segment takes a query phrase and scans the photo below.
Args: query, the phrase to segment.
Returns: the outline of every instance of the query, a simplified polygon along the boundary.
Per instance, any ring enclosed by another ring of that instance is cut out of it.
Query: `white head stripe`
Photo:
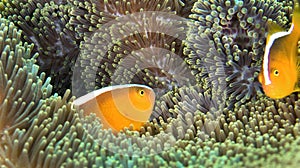
[[[265,85],[267,85],[271,84],[271,82],[269,72],[269,59],[270,49],[273,44],[275,40],[281,37],[291,34],[292,31],[294,27],[294,24],[292,24],[288,32],[278,32],[271,35],[269,40],[268,43],[267,45],[266,43],[265,51],[263,59],[263,74],[265,81]]]

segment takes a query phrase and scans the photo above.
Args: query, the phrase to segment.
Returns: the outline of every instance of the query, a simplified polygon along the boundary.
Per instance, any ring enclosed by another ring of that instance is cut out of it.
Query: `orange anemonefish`
[[[300,90],[298,85],[299,69],[298,52],[297,45],[300,38],[300,10],[299,3],[295,3],[292,19],[292,23],[290,28],[287,32],[283,30],[280,26],[272,22],[268,21],[268,32],[262,68],[258,77],[259,81],[262,85],[265,94],[271,98],[279,99],[289,95],[293,92]]]
[[[139,130],[142,125],[149,119],[152,112],[155,101],[155,94],[153,90],[149,87],[144,85],[134,84],[127,84],[125,85],[121,85],[111,86],[99,89],[89,93],[76,99],[73,104],[81,109],[84,109],[86,115],[94,113],[100,118],[104,128],[111,128],[114,133],[118,132],[131,124],[134,126],[133,130]]]

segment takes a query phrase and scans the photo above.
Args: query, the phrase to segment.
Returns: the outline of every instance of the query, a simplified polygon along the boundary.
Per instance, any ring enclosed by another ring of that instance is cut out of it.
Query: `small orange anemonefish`
[[[111,86],[99,89],[89,93],[76,99],[73,103],[75,106],[81,109],[84,109],[84,114],[87,115],[91,113],[95,113],[97,117],[100,118],[104,128],[111,128],[114,133],[118,132],[126,127],[129,127],[131,123],[135,130],[139,130],[142,125],[149,119],[153,109],[155,101],[155,94],[153,90],[149,87],[144,85],[134,84],[128,84],[122,85]]]
[[[300,10],[299,3],[295,3],[292,18],[292,23],[290,28],[287,32],[283,30],[280,26],[272,22],[268,21],[268,32],[262,68],[258,77],[259,81],[262,85],[264,92],[268,97],[272,98],[277,99],[285,97],[289,95],[293,92],[299,91],[298,81],[299,77],[299,65],[298,50],[297,45],[300,38]]]

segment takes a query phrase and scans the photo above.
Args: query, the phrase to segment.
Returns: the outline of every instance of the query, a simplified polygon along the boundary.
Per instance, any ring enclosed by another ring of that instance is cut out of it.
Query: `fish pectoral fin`
[[[297,66],[297,76],[299,81],[300,77],[300,53],[296,53],[298,54],[297,59],[296,68]]]
[[[298,85],[300,85],[298,81],[295,85],[293,93],[294,92],[300,92],[300,86]]]
[[[295,89],[294,90],[293,92],[300,92],[300,88],[299,87]]]
[[[258,80],[262,84],[263,81],[263,75],[261,71],[258,76]],[[262,71],[262,70],[261,70]]]

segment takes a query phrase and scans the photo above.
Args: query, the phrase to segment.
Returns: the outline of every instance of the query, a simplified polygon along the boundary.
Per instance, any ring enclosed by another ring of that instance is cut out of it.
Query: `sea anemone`
[[[66,29],[66,25],[69,21],[69,14],[71,6],[65,1],[52,1],[48,0],[42,1],[36,1],[14,0],[12,1],[7,1],[3,2],[4,6],[4,10],[0,12],[23,31],[22,39],[30,43],[34,44],[33,52],[39,53],[39,57],[37,59],[37,63],[40,67],[39,73],[43,72],[52,78],[51,83],[53,86],[53,92],[62,95],[64,94],[65,90],[71,87],[72,68],[78,55],[79,51],[78,45],[80,41],[75,39],[75,32]]]
[[[248,102],[232,110],[226,109],[220,113],[215,109],[219,108],[218,104],[211,98],[211,94],[207,94],[208,90],[203,90],[200,86],[194,87],[180,88],[176,96],[171,97],[172,102],[166,101],[165,104],[177,104],[170,107],[167,105],[159,104],[156,110],[162,113],[176,113],[177,117],[182,116],[184,122],[173,127],[175,129],[173,133],[182,139],[177,141],[176,151],[172,151],[175,156],[180,153],[182,157],[169,158],[170,163],[174,162],[178,163],[178,158],[184,166],[198,164],[207,166],[218,165],[237,166],[246,167],[250,166],[259,167],[264,165],[266,159],[272,166],[271,159],[280,165],[280,160],[276,160],[286,152],[291,150],[290,145],[299,143],[299,126],[298,121],[300,116],[298,95],[294,94],[281,100],[272,100],[263,95],[259,96],[255,102]],[[196,154],[198,149],[203,151],[201,157]],[[171,120],[168,120],[166,128],[172,126]],[[290,164],[294,163],[291,156],[288,162]],[[206,160],[211,157],[211,162]],[[193,146],[190,142],[194,142]],[[223,161],[226,157],[227,161]]]
[[[254,59],[256,64],[261,58],[257,55],[251,56],[252,50],[232,47],[226,47],[221,43],[216,43],[217,35],[222,37],[221,32],[202,31],[202,26],[197,27],[194,36],[188,36],[186,53],[190,56],[186,60],[184,54],[176,54],[182,59],[187,61],[198,82],[192,86],[183,85],[169,91],[159,99],[155,110],[158,114],[142,128],[140,132],[135,132],[128,129],[115,135],[109,130],[102,129],[101,121],[93,115],[83,116],[82,111],[77,111],[72,104],[71,91],[67,90],[62,98],[56,94],[50,96],[51,86],[43,73],[37,74],[39,66],[35,64],[38,55],[32,54],[33,45],[21,41],[22,34],[14,25],[5,19],[0,19],[0,49],[1,53],[0,64],[0,134],[1,138],[0,147],[0,166],[5,167],[189,167],[245,167],[282,166],[296,167],[299,161],[300,141],[300,105],[299,94],[295,93],[283,99],[273,100],[262,94],[255,96],[257,100],[243,102],[230,108],[223,108],[224,98],[229,98],[230,102],[234,98],[220,95],[221,89],[232,81],[235,76],[231,77],[227,67],[235,67],[239,72],[244,70],[237,68],[241,65],[250,64]],[[139,37],[144,38],[153,34],[144,32],[143,36],[121,34],[120,36],[108,33],[109,39],[113,39],[115,48],[108,50],[108,54],[115,55],[109,52],[126,51],[117,48],[121,44],[138,44],[129,39]],[[161,38],[167,47],[158,47],[164,49],[159,52],[170,51],[170,55],[177,52],[177,43],[168,43],[173,41],[172,36],[171,41]],[[236,60],[232,57],[228,58],[224,51],[234,51],[243,57]],[[149,48],[135,51],[130,54],[140,56],[148,52]],[[132,26],[125,25],[120,29],[116,29],[112,26],[109,30],[133,30]],[[97,38],[102,37],[101,30],[91,44],[95,43]],[[181,31],[183,26],[178,26],[173,32]],[[260,1],[248,1],[258,6]],[[144,60],[139,60],[133,63],[139,65]],[[208,1],[198,1],[198,3],[211,3]],[[188,26],[198,25],[195,21]],[[127,53],[118,52],[121,56]],[[160,33],[158,37],[166,36]],[[242,100],[238,99],[235,104]],[[96,53],[101,51],[91,51]]]
[[[213,96],[215,93],[211,89],[198,85],[193,86],[185,87],[178,88],[178,92],[169,92],[168,94],[164,95],[162,99],[158,102],[153,114],[154,115],[162,116],[162,121],[168,124],[168,128],[172,133],[176,137],[180,137],[179,139],[191,140],[195,138],[196,134],[200,138],[208,138],[204,136],[208,132],[214,130],[214,124],[218,119],[222,112],[224,108],[225,102],[220,102],[220,99],[214,98]],[[170,118],[177,118],[173,122]]]
[[[186,6],[182,1],[178,0],[152,0],[154,1],[144,0],[139,1],[133,0],[115,1],[95,0],[91,0],[87,1],[81,0],[69,0],[74,6],[71,13],[71,20],[69,25],[69,28],[74,30],[78,32],[77,37],[81,39],[85,36],[85,37],[89,37],[94,32],[101,29],[102,25],[107,23],[119,17],[124,16],[130,14],[141,12],[151,11],[170,12],[174,14],[179,13],[186,16],[186,10],[191,6]],[[189,3],[191,4],[194,2],[192,1]]]
[[[278,159],[284,155],[289,157],[285,158],[285,163],[291,164],[294,163],[294,154],[298,153],[299,135],[299,124],[297,124],[299,116],[299,103],[297,95],[293,95],[283,100],[279,101],[270,100],[265,97],[261,97],[255,104],[248,103],[233,111],[228,110],[221,114],[214,129],[204,128],[202,124],[205,118],[209,118],[208,113],[199,114],[208,110],[201,110],[193,116],[191,113],[185,113],[186,121],[192,122],[190,131],[184,136],[187,140],[178,140],[169,149],[153,155],[135,156],[130,157],[127,152],[119,153],[111,152],[107,146],[111,148],[110,144],[114,144],[121,149],[127,149],[128,136],[123,136],[120,134],[117,138],[109,132],[102,129],[96,117],[89,116],[79,120],[79,114],[74,111],[71,104],[66,102],[70,92],[67,92],[63,98],[53,97],[46,99],[28,129],[16,129],[13,134],[3,133],[3,140],[0,146],[0,160],[2,165],[13,166],[17,166],[21,165],[46,167],[50,165],[54,167],[112,166],[112,167],[123,166],[127,167],[136,166],[194,166],[198,165],[209,166],[232,166],[236,167],[241,166],[262,166],[266,163],[275,164],[271,162],[274,161],[279,165],[280,163]],[[195,103],[189,99],[185,99],[184,107]],[[175,126],[180,133],[182,125],[178,122]],[[190,94],[198,90],[193,91],[186,88],[184,91]],[[146,142],[150,144],[157,142],[150,139]],[[150,128],[156,125],[154,123],[149,123]],[[163,123],[169,128],[171,124]],[[194,128],[198,134],[191,132]],[[278,105],[278,111],[274,108]],[[208,134],[205,130],[210,129]],[[174,123],[174,119],[169,123]],[[97,139],[97,136],[102,138]]]
[[[178,0],[176,1],[177,0],[171,2],[174,3],[175,8],[174,8],[176,12],[177,15],[185,18],[189,18],[187,17],[191,14],[191,10],[195,2],[197,2],[197,0]]]
[[[0,87],[1,91],[0,100],[0,132],[4,129],[11,129],[22,128],[28,119],[27,117],[35,115],[34,109],[38,106],[40,99],[50,96],[52,87],[49,83],[51,78],[46,78],[44,73],[42,73],[38,76],[39,67],[33,63],[36,61],[37,55],[30,54],[34,45],[23,43],[20,39],[22,35],[20,30],[15,27],[14,24],[5,19],[0,18],[0,35],[1,41],[0,50],[1,54],[0,65],[0,72],[1,80]]]
[[[204,34],[213,41],[215,49],[218,53],[217,55],[221,61],[226,75],[227,88],[227,105],[231,107],[240,105],[253,98],[258,94],[261,94],[260,87],[257,77],[261,63],[261,58],[263,54],[265,41],[266,23],[267,20],[272,20],[280,25],[284,27],[288,27],[289,20],[290,6],[283,6],[285,3],[274,1],[231,1],[217,2],[207,1],[199,1],[194,4],[190,17],[193,22],[189,25],[189,32],[187,36],[187,46],[184,53],[188,56],[187,62],[190,63],[199,82],[207,73],[203,67],[207,65],[207,53],[201,36]],[[214,51],[213,55],[216,55]]]
[[[187,20],[174,14],[162,11],[169,10],[159,8],[161,11],[150,12],[146,10],[131,14],[130,13],[125,16],[119,16],[104,25],[103,22],[100,29],[94,30],[93,34],[89,33],[90,36],[86,36],[81,46],[81,51],[80,56],[75,67],[75,73],[80,75],[74,75],[75,79],[73,89],[76,96],[81,95],[90,91],[110,85],[132,83],[136,83],[148,85],[155,89],[160,96],[170,90],[175,89],[187,84],[195,84],[194,76],[190,73],[190,69],[185,62],[182,52],[183,45],[182,41],[185,39],[185,35]],[[76,89],[82,93],[76,93]]]
[[[45,79],[45,73],[38,74],[39,66],[35,64],[36,60],[37,54],[32,54],[33,45],[21,42],[22,33],[14,24],[5,19],[0,18],[0,34],[1,42],[0,49],[1,53],[0,66],[0,74],[1,78],[0,91],[1,95],[0,104],[0,135],[1,139],[0,146],[0,165],[6,167],[47,167],[51,166],[56,167],[72,165],[71,167],[83,164],[87,165],[87,161],[80,163],[78,157],[82,157],[82,154],[76,156],[76,152],[71,153],[67,149],[67,144],[71,145],[69,149],[73,149],[77,150],[84,149],[88,151],[93,141],[83,138],[83,133],[82,124],[77,126],[79,119],[71,102],[66,103],[71,91],[66,92],[63,98],[56,95],[50,97],[52,87],[50,84],[50,78]],[[88,140],[83,143],[79,142],[78,137]],[[90,153],[87,157],[91,162],[92,158]],[[73,162],[72,158],[78,160]],[[72,156],[69,160],[67,156]],[[92,157],[96,159],[100,157]]]
[[[80,141],[76,138],[82,136],[82,128],[80,131],[80,126],[76,127],[76,124],[79,119],[76,120],[75,109],[72,110],[72,104],[70,103],[66,104],[66,100],[70,92],[67,92],[63,99],[56,96],[50,96],[52,97],[40,101],[39,107],[33,109],[32,111],[37,113],[33,116],[27,115],[28,120],[23,121],[28,125],[24,128],[18,127],[12,131],[3,131],[0,146],[0,158],[1,165],[12,167],[49,167],[50,165],[54,167],[59,167],[64,165],[68,165],[67,158],[74,155],[73,150],[79,149]],[[89,145],[88,141],[85,145]],[[77,163],[74,161],[73,165]],[[22,114],[26,116],[26,113]]]

